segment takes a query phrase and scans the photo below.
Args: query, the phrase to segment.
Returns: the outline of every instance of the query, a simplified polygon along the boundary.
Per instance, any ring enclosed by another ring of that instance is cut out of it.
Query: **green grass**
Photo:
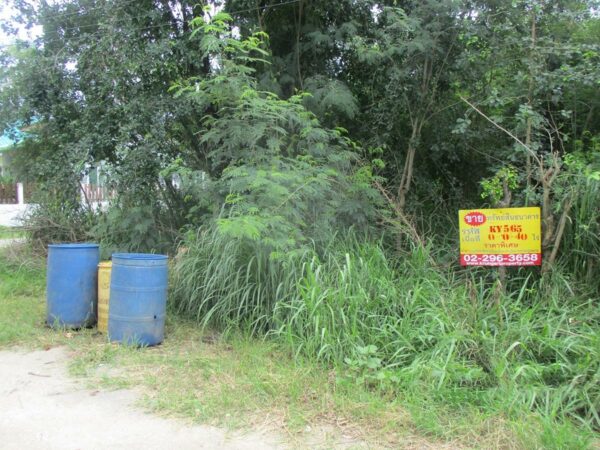
[[[596,293],[600,295],[600,278],[597,274],[600,267],[600,207],[600,180],[595,180],[590,177],[579,176],[573,188],[577,194],[574,197],[569,219],[566,223],[565,235],[561,244],[562,265],[579,280],[595,287]]]
[[[371,392],[360,390],[356,392],[355,386],[339,387],[333,374],[310,363],[295,362],[279,347],[272,343],[250,340],[243,337],[231,337],[227,340],[201,333],[195,324],[170,320],[167,329],[168,339],[159,347],[142,351],[130,348],[101,345],[93,346],[74,361],[73,369],[75,374],[90,377],[92,384],[106,387],[145,386],[144,406],[158,412],[188,418],[195,422],[205,423],[232,428],[270,428],[277,432],[285,432],[294,442],[301,443],[306,427],[328,426],[333,436],[350,433],[360,440],[391,445],[406,436],[415,436],[415,431],[408,417],[398,405],[387,404]],[[382,433],[388,426],[393,433]],[[117,373],[110,371],[118,367]]]
[[[40,300],[44,296],[45,282],[45,277],[43,265],[34,259],[27,257],[21,258],[21,253],[14,255],[13,247],[6,249],[0,249],[3,257],[0,261],[0,345],[19,344],[29,343],[45,333],[41,327],[44,311],[44,304]],[[13,259],[5,256],[10,252]]]
[[[17,227],[10,227],[0,226],[0,239],[8,239],[19,238],[24,236],[24,233],[22,229]]]

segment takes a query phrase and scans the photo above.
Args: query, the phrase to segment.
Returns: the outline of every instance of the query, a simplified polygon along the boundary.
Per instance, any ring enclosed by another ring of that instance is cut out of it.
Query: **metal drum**
[[[47,324],[54,327],[62,327],[77,328],[94,325],[96,320],[97,282],[97,267],[99,260],[99,244],[83,243],[79,244],[59,244],[49,245],[47,264]]]
[[[110,312],[108,322],[108,333],[110,341],[142,346],[152,346],[163,342],[166,307],[168,276],[168,257],[164,255],[133,253],[118,253],[112,255],[112,269],[110,287]]]

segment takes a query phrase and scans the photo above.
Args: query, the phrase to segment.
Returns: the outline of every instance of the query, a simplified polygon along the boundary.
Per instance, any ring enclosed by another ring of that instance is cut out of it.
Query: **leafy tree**
[[[35,181],[62,204],[79,205],[78,175],[103,160],[107,165],[117,207],[98,224],[97,231],[110,240],[133,243],[133,248],[156,248],[161,241],[177,239],[178,230],[197,227],[209,217],[222,214],[222,226],[244,218],[249,235],[275,236],[290,247],[337,223],[373,223],[374,212],[419,243],[424,230],[435,231],[436,239],[453,239],[446,231],[456,206],[481,206],[481,181],[512,166],[517,172],[511,204],[541,204],[544,211],[545,251],[560,258],[559,243],[568,232],[591,237],[569,222],[593,179],[580,173],[595,173],[599,117],[598,72],[599,65],[597,0],[530,1],[468,0],[265,1],[235,0],[205,2],[150,0],[135,2],[75,0],[37,6],[14,0],[21,24],[42,23],[45,32],[33,46],[23,43],[1,50],[0,126],[28,125],[29,139],[19,153],[24,176]],[[230,19],[204,22],[220,7],[230,14]],[[373,185],[383,194],[389,208],[382,208]],[[590,215],[577,219],[583,224],[594,223]]]
[[[262,31],[242,40],[231,36],[227,29],[232,17],[220,12],[208,24],[200,17],[192,22],[201,38],[202,55],[211,59],[215,68],[209,77],[186,79],[176,86],[177,96],[193,99],[200,108],[213,112],[204,117],[199,133],[201,142],[211,164],[212,190],[224,203],[226,212],[218,221],[221,231],[236,237],[259,239],[276,249],[293,249],[310,238],[317,239],[337,228],[343,223],[364,226],[377,205],[377,194],[370,188],[371,177],[367,170],[355,170],[357,159],[355,144],[346,137],[343,129],[328,129],[322,126],[316,117],[303,106],[304,95],[297,95],[285,100],[272,93],[259,91],[255,65],[268,64],[269,56]]]
[[[582,141],[577,136],[599,133],[587,118],[594,113],[594,101],[583,103],[577,99],[579,93],[587,91],[595,85],[600,74],[598,70],[598,46],[574,41],[576,34],[564,33],[565,29],[581,29],[596,21],[591,15],[590,2],[538,2],[521,1],[510,4],[482,2],[476,5],[478,14],[470,20],[462,39],[466,44],[466,64],[476,74],[477,80],[457,82],[461,98],[471,97],[471,101],[465,100],[470,108],[464,119],[460,119],[456,131],[462,134],[475,120],[485,128],[470,135],[482,135],[481,144],[495,149],[492,159],[503,164],[512,164],[520,170],[520,176],[516,199],[519,204],[539,204],[542,208],[544,235],[543,247],[547,254],[547,268],[555,261],[573,199],[582,196],[583,192],[566,188],[565,182],[571,186],[583,186],[563,163],[565,157],[581,148]],[[500,167],[490,160],[489,167]]]
[[[371,114],[371,120],[376,123],[379,142],[404,158],[400,177],[394,177],[397,187],[396,203],[399,211],[403,211],[413,182],[416,153],[421,146],[421,139],[424,128],[436,113],[445,107],[445,92],[449,88],[452,63],[459,49],[455,2],[426,1],[417,3],[407,2],[406,9],[385,7],[378,18],[379,24],[372,39],[356,38],[355,45],[361,61],[372,68],[373,86],[370,90]]]
[[[201,112],[193,103],[175,99],[167,90],[173,81],[182,77],[208,73],[208,61],[193,56],[198,46],[187,38],[190,18],[201,10],[201,3],[184,1],[174,2],[155,1],[129,2],[109,1],[100,3],[80,0],[56,5],[41,4],[36,10],[23,2],[15,2],[23,22],[42,24],[45,33],[31,46],[20,44],[5,51],[1,87],[0,128],[16,123],[36,125],[31,129],[29,142],[21,153],[24,173],[43,189],[52,179],[61,203],[68,192],[72,204],[79,202],[78,181],[83,173],[100,161],[106,161],[112,189],[119,194],[114,204],[121,209],[121,218],[131,211],[144,211],[146,215],[137,228],[139,248],[151,248],[156,245],[155,234],[164,238],[182,226],[189,212],[183,194],[170,181],[160,182],[160,173],[184,148],[191,149],[198,167],[203,163],[195,130]],[[153,226],[140,226],[149,221]]]

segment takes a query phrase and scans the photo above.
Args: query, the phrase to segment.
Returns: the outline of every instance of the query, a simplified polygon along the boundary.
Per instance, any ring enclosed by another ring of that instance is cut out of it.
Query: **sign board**
[[[460,263],[464,266],[541,266],[541,216],[539,207],[526,207],[520,208],[459,210],[460,252]]]

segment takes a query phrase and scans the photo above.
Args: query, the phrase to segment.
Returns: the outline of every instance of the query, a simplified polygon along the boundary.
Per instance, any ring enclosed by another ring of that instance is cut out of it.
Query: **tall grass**
[[[194,318],[203,324],[225,328],[230,326],[248,328],[254,333],[266,332],[273,323],[273,311],[277,301],[287,301],[289,296],[295,294],[296,281],[301,272],[300,267],[295,267],[303,258],[275,258],[268,247],[259,242],[233,239],[223,235],[215,228],[202,229],[195,235],[187,240],[176,259],[174,278],[171,283],[171,306],[178,313]]]
[[[566,270],[577,279],[595,288],[596,293],[600,295],[600,278],[597,274],[600,270],[600,181],[592,178],[581,176],[573,190],[578,193],[573,196],[573,203],[562,243],[561,260]]]
[[[523,278],[517,289],[504,295],[475,271],[446,271],[434,265],[430,248],[418,247],[400,258],[390,258],[380,243],[359,239],[353,235],[335,239],[324,252],[310,249],[284,256],[274,255],[258,241],[232,240],[209,228],[187,242],[187,250],[177,258],[172,285],[172,307],[181,314],[193,317],[204,325],[243,329],[278,340],[297,356],[316,358],[353,376],[356,380],[387,392],[425,396],[433,401],[465,403],[509,414],[536,411],[550,418],[566,418],[588,426],[600,427],[598,412],[600,404],[600,316],[596,299],[581,296],[557,271],[549,278],[532,281],[531,277]]]

